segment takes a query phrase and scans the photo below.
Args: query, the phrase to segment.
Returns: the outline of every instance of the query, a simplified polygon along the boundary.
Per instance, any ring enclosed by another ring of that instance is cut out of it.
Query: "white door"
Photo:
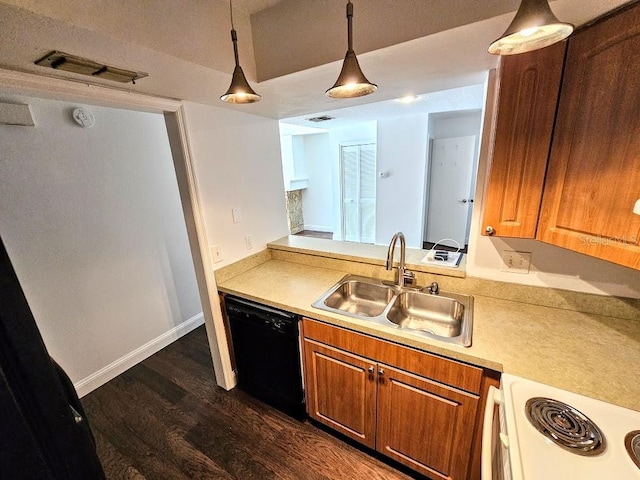
[[[367,243],[375,243],[375,210],[376,188],[376,144],[363,144],[359,145],[341,146],[341,179],[342,211],[342,228],[344,240],[349,241]]]
[[[426,241],[435,243],[443,239],[452,239],[457,241],[463,248],[467,241],[469,217],[473,203],[473,199],[471,195],[476,136],[461,137],[438,139],[433,140],[432,145],[428,206]],[[446,241],[440,243],[451,246],[457,246],[454,242]]]

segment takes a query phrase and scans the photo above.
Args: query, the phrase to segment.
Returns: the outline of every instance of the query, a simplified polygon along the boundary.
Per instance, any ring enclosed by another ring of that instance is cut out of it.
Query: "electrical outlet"
[[[245,237],[246,249],[249,250],[253,249],[253,242],[252,235],[246,235]]]
[[[222,248],[220,245],[212,245],[210,246],[211,256],[212,258],[214,263],[218,263],[224,260],[224,258]]]
[[[236,224],[241,222],[241,216],[240,209],[236,208],[234,208],[233,207],[232,212],[233,223]]]
[[[502,258],[502,263],[501,272],[520,273],[525,274],[530,272],[531,252],[503,251]]]

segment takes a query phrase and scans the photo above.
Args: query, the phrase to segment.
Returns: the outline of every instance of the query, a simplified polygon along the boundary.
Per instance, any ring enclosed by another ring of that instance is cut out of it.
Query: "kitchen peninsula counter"
[[[275,259],[268,259],[243,272],[218,284],[219,291],[239,296],[338,326],[486,368],[516,375],[632,409],[640,411],[640,383],[637,367],[640,363],[640,318],[619,318],[490,297],[474,293],[474,312],[472,346],[465,348],[414,335],[395,327],[387,327],[314,308],[310,305],[344,276],[352,272],[325,268]]]

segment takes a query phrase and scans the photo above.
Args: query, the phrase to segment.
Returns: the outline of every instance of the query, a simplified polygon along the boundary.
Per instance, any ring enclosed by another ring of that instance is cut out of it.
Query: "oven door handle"
[[[482,440],[481,471],[481,480],[493,480],[492,464],[493,424],[495,406],[503,403],[502,396],[500,390],[490,385],[487,397],[484,414]]]

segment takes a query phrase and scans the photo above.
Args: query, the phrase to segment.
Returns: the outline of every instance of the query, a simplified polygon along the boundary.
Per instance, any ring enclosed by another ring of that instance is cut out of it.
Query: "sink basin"
[[[364,317],[376,317],[381,315],[395,294],[394,290],[390,287],[374,283],[355,280],[347,280],[339,285],[322,303],[328,307],[343,311],[352,314]]]
[[[439,336],[448,337],[460,336],[462,329],[465,308],[464,304],[452,298],[417,292],[404,292],[397,296],[386,316],[388,320],[401,327],[429,332]]]
[[[411,287],[402,288],[388,285],[379,280],[352,275],[347,275],[311,305],[322,310],[344,315],[391,328],[400,329],[408,333],[462,346],[470,346],[473,315],[473,297],[449,292],[442,292],[438,295],[432,295]]]

